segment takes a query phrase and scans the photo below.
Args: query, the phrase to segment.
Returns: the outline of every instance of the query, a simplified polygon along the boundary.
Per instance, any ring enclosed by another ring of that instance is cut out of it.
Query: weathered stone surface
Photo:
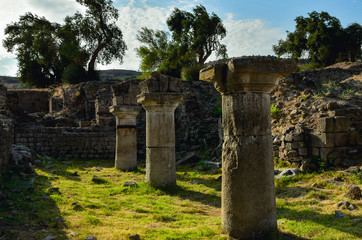
[[[329,133],[340,132],[344,132],[349,131],[350,125],[350,119],[346,117],[326,117],[328,118],[323,118],[319,120],[317,127],[318,131],[321,132]]]
[[[316,132],[318,133],[312,133],[310,134],[311,144],[312,147],[323,148],[327,147],[327,148],[336,146],[335,145],[335,133],[320,133]]]
[[[137,168],[137,139],[136,122],[136,118],[140,111],[142,106],[122,105],[124,106],[114,106],[110,107],[110,111],[115,115],[117,119],[116,138],[115,168],[122,170],[126,171],[133,170]]]
[[[240,236],[262,236],[276,228],[276,215],[275,200],[274,177],[272,152],[267,149],[271,149],[271,135],[250,137],[225,136],[225,141],[223,147],[223,168],[222,187],[223,191],[222,196],[222,214],[223,230],[236,238]]]
[[[276,215],[272,143],[270,109],[270,97],[269,93],[277,84],[279,78],[292,72],[296,69],[296,65],[288,61],[283,62],[271,57],[244,57],[230,60],[227,64],[214,64],[200,71],[200,80],[213,82],[215,87],[222,95],[223,120],[224,132],[224,140],[222,158],[223,170],[222,185],[222,221],[223,231],[229,234],[230,239],[267,238],[277,227]]]
[[[250,92],[270,92],[277,84],[277,82],[280,77],[288,75],[296,70],[296,66],[294,62],[288,61],[281,61],[273,57],[243,57],[231,59],[227,64],[215,64],[201,70],[200,73],[200,80],[214,82],[216,90],[224,94],[229,94],[229,93],[245,91]]]
[[[235,135],[240,136],[258,136],[262,135],[271,134],[270,110],[264,106],[270,106],[270,98],[269,94],[265,93],[255,93],[244,92],[240,93],[236,93],[225,95],[223,95],[222,107],[223,111],[223,115],[222,119],[224,127],[224,136],[231,136]],[[225,126],[229,126],[226,128]]]
[[[175,83],[181,80],[177,79],[171,78],[156,73],[152,73],[151,78],[140,83],[142,94],[138,95],[137,100],[143,107],[146,111],[146,182],[155,187],[163,187],[176,185],[176,173],[175,150],[175,133],[174,112],[180,102],[184,99],[184,95],[170,91],[170,84],[174,87]]]
[[[179,92],[180,90],[181,83],[181,79],[171,77],[164,75],[161,74],[157,72],[152,72],[150,78],[139,83],[139,86],[142,93],[159,92]]]

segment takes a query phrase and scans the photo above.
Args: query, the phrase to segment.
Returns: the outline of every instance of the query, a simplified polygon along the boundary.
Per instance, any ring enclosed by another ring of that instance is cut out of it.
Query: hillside
[[[142,74],[141,72],[129,70],[117,69],[113,69],[109,70],[98,70],[100,78],[101,81],[108,80],[124,80],[137,77],[138,76]],[[20,83],[18,77],[0,76],[0,82],[2,82],[8,89],[12,89],[23,88],[25,87],[20,87]]]

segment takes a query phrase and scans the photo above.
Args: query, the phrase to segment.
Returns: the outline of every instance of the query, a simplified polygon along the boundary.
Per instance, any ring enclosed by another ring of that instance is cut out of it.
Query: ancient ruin
[[[146,181],[153,186],[162,187],[172,186],[176,185],[176,173],[175,150],[175,127],[174,112],[180,102],[184,99],[184,95],[179,93],[180,89],[181,80],[165,76],[158,73],[152,73],[150,78],[143,81],[139,84],[142,94],[138,95],[138,101],[146,111]]]
[[[212,65],[200,71],[200,80],[214,82],[214,86],[222,95],[222,105],[223,113],[222,118],[224,130],[224,141],[222,155],[222,223],[223,231],[229,234],[232,239],[266,239],[277,229],[273,161],[270,110],[270,92],[277,84],[279,78],[295,71],[296,66],[293,62],[283,61],[268,57],[246,57],[233,59],[226,64],[223,63]]]
[[[135,170],[137,167],[137,135],[136,126],[137,120],[136,118],[140,111],[141,111],[142,107],[138,105],[136,97],[140,92],[138,86],[131,81],[128,81],[112,86],[113,98],[113,106],[109,107],[110,112],[116,116],[116,142],[115,165],[116,168],[124,171]]]

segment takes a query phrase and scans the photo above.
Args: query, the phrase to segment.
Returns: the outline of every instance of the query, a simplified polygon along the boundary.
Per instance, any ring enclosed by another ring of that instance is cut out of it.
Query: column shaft
[[[151,110],[146,112],[146,181],[152,185],[159,186],[176,185],[175,151],[175,136],[174,113],[174,109],[167,111],[155,111]]]
[[[262,93],[242,92],[227,95],[223,95],[223,122],[225,138],[224,140],[222,157],[223,165],[222,169],[223,173],[222,184],[222,224],[224,232],[228,232],[230,236],[239,239],[267,239],[268,235],[277,229],[273,163],[270,118],[270,97],[268,93]]]

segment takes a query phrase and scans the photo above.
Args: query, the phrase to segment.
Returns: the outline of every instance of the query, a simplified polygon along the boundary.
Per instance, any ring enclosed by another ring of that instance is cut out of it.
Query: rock
[[[77,171],[73,171],[75,172],[71,173],[72,176],[79,176],[78,172]]]
[[[220,169],[222,167],[222,163],[220,162],[204,161],[199,162],[203,165],[205,165],[207,169],[211,170]]]
[[[345,213],[344,215],[340,210],[335,210],[335,214],[334,217],[337,218],[341,218],[345,217]]]
[[[137,234],[133,234],[135,235],[129,235],[128,239],[133,240],[141,240],[140,236]]]
[[[176,162],[176,166],[177,166],[185,162],[198,162],[200,159],[195,152],[191,152],[189,153],[188,153],[185,157],[180,160]]]
[[[88,236],[84,239],[87,240],[96,240],[98,239],[94,236]]]
[[[353,221],[355,223],[357,223],[361,221],[361,219],[357,218],[355,219],[350,220]]]
[[[350,167],[345,171],[352,172],[358,173],[360,170],[358,166],[352,166]]]
[[[343,207],[341,208],[347,208],[351,205],[350,204],[348,201],[341,201],[337,203],[337,207],[339,208]]]
[[[343,182],[343,179],[340,177],[334,177],[333,180],[339,182]]]
[[[358,209],[357,208],[355,205],[351,204],[346,208],[351,211]]]
[[[305,159],[301,161],[301,168],[300,166],[301,171],[305,172],[310,171],[316,168],[316,165],[312,163],[311,159]]]
[[[287,177],[293,177],[299,175],[299,170],[296,168],[289,168],[291,169],[286,169],[284,170],[279,174],[275,176],[276,178]]]
[[[123,187],[136,187],[139,185],[137,183],[133,181],[128,181],[130,182],[124,182]]]
[[[349,190],[346,194],[345,196],[353,200],[359,200],[361,197],[361,190],[358,185],[350,185],[347,187]]]
[[[56,238],[50,235],[46,237],[42,240],[56,240]]]
[[[320,186],[316,183],[314,183],[310,186],[313,187],[318,188]]]

